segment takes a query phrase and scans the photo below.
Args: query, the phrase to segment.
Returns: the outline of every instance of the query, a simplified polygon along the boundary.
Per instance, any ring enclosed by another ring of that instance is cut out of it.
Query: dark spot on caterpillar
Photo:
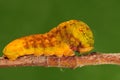
[[[25,40],[25,44],[24,46],[27,50],[29,47],[29,46],[26,38],[23,40]]]
[[[10,59],[8,57],[4,55],[3,58],[6,59]]]
[[[84,26],[82,23],[80,26]]]
[[[91,52],[90,55],[92,55],[99,54],[97,52]]]
[[[89,27],[86,26],[86,30],[90,30]]]
[[[67,28],[66,24],[64,27],[63,25],[63,29],[66,29]]]

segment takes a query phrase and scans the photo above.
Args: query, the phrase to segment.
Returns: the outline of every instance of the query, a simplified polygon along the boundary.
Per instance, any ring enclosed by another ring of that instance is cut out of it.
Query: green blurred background
[[[32,34],[40,33],[44,33],[48,31],[52,28],[56,26],[61,22],[72,19],[76,19],[81,20],[85,22],[90,26],[94,33],[95,39],[95,48],[93,51],[105,52],[109,53],[110,52],[120,52],[120,46],[119,48],[120,42],[119,44],[120,38],[120,1],[118,0],[0,0],[0,54],[2,57],[2,50],[6,44],[15,39],[19,37],[20,37]],[[0,68],[0,80],[120,80],[120,66],[112,65],[100,65],[98,66],[87,66],[73,70],[71,69],[52,68],[38,67],[25,67],[5,68]]]

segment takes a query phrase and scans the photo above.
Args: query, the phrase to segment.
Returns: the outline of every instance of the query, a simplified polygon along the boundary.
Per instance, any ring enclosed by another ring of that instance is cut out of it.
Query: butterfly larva
[[[11,42],[5,47],[3,51],[4,55],[5,56],[11,60],[15,60],[17,58],[21,56],[28,55],[32,54],[36,56],[44,55],[45,56],[49,56],[54,55],[59,57],[64,56],[71,56],[75,55],[74,52],[75,51],[77,51],[81,53],[81,54],[89,51],[93,49],[93,47],[94,41],[92,32],[88,26],[88,25],[81,21],[75,20],[69,20],[71,21],[67,21],[60,24],[47,33],[43,34],[37,34],[24,37],[17,39]]]

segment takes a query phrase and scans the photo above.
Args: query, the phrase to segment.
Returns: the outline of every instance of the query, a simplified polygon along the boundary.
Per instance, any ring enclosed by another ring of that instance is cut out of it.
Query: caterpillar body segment
[[[43,34],[36,34],[20,38],[17,39],[11,42],[5,47],[3,51],[4,55],[5,56],[11,60],[15,60],[17,58],[21,56],[27,55],[31,55],[32,54],[36,56],[42,56],[40,55],[50,56],[54,55],[59,57],[66,56],[75,56],[74,51],[77,51],[81,53],[82,54],[89,51],[93,49],[93,47],[94,41],[92,32],[88,26],[88,25],[81,21],[75,20],[69,20],[71,21],[67,21],[60,24],[56,27],[51,30],[47,33]]]

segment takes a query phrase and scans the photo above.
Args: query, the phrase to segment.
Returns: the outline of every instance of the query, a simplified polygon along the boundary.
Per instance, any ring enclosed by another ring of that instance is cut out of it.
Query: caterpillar
[[[23,37],[16,39],[9,43],[3,50],[3,55],[9,59],[11,60],[15,60],[19,57],[27,55],[31,55],[40,56],[42,55],[47,56],[53,56],[53,55],[58,57],[67,56],[74,56],[75,54],[74,52],[76,51],[80,53],[80,54],[84,54],[84,53],[88,52],[93,49],[94,42],[93,35],[92,31],[91,30],[88,25],[81,21],[77,20],[68,20],[70,21],[63,22],[56,27],[49,31],[49,32],[42,34],[36,34]]]

